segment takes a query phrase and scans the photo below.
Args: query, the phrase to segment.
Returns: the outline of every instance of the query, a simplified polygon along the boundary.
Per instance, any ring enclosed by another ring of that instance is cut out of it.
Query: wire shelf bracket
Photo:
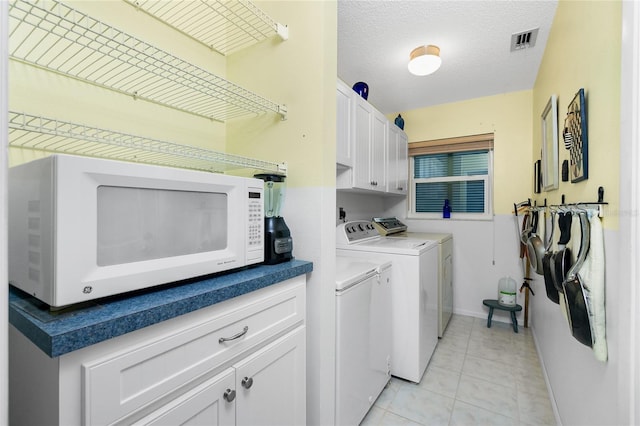
[[[277,22],[251,2],[246,0],[227,1],[215,0],[184,1],[148,0],[124,0],[138,10],[142,11],[180,32],[223,55],[227,55],[260,42],[276,34],[283,42],[289,38],[288,27]]]

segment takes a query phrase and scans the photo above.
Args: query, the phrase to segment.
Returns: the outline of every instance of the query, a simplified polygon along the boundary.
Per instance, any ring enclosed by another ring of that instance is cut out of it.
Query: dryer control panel
[[[382,218],[378,218],[374,217],[372,220],[372,224],[376,227],[378,231],[381,235],[385,236],[405,231],[407,230],[407,226],[395,217]]]

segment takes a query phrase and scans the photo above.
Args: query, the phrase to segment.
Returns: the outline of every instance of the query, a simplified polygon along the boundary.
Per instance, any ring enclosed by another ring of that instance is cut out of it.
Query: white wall
[[[308,277],[307,288],[307,424],[331,424],[334,418],[335,372],[335,233],[329,231],[334,229],[335,224],[329,212],[335,207],[335,188],[307,187],[305,188],[288,188],[282,215],[291,231],[293,240],[293,255],[299,259],[313,261],[314,269]]]
[[[637,167],[640,162],[640,148],[638,143],[640,139],[640,5],[636,2],[624,1],[622,13],[621,85],[620,166],[620,227],[619,244],[620,249],[617,255],[618,262],[615,268],[619,270],[618,281],[612,285],[620,288],[617,292],[617,314],[618,362],[621,366],[618,371],[617,391],[620,396],[617,408],[619,421],[631,424],[640,424],[640,292],[638,285],[640,278],[640,267],[638,263],[640,238],[640,218],[637,214],[640,210],[640,172]]]
[[[454,313],[482,318],[487,318],[488,311],[482,304],[482,299],[497,298],[498,281],[501,277],[508,276],[513,277],[519,285],[523,282],[523,269],[519,256],[515,220],[513,215],[497,215],[490,221],[434,220],[425,220],[407,219],[406,201],[404,197],[387,197],[338,191],[336,207],[343,206],[347,213],[347,220],[369,219],[373,216],[396,216],[408,226],[408,230],[414,232],[453,233],[454,242],[453,265]],[[496,311],[495,320],[509,322],[511,318]],[[544,293],[544,287],[533,287],[536,295]],[[524,325],[524,311],[518,314],[519,324]],[[518,295],[518,303],[524,305],[524,293]]]
[[[562,423],[566,425],[596,425],[627,424],[623,420],[616,417],[621,396],[616,390],[618,386],[619,372],[627,371],[627,367],[620,359],[621,340],[627,337],[621,332],[627,327],[621,322],[626,321],[617,308],[619,299],[628,293],[628,284],[620,282],[618,268],[607,267],[606,271],[607,327],[607,343],[609,350],[609,360],[605,363],[596,360],[591,349],[577,342],[570,333],[568,324],[560,310],[559,305],[548,300],[543,290],[531,304],[532,310],[531,319],[537,348],[555,404],[556,409]],[[616,264],[620,253],[619,232],[605,230],[605,248],[608,265]],[[535,287],[544,289],[544,279],[536,275]]]
[[[385,208],[384,200],[381,196],[356,193],[338,190],[336,196],[336,220],[339,218],[338,213],[339,207],[343,207],[346,214],[346,221],[359,220],[371,220],[372,217],[378,217],[384,214]]]

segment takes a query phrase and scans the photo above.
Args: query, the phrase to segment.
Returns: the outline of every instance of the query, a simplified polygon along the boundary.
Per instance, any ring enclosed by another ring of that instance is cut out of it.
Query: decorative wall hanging
[[[563,131],[564,147],[570,151],[570,157],[569,173],[572,184],[588,179],[588,145],[587,116],[585,94],[584,88],[580,88],[569,105],[565,122],[565,127]]]
[[[534,164],[534,193],[537,194],[541,193],[541,160],[537,160]]]
[[[542,130],[542,182],[543,190],[546,191],[557,189],[559,184],[558,179],[558,125],[557,102],[557,95],[552,95],[543,111],[541,118]]]

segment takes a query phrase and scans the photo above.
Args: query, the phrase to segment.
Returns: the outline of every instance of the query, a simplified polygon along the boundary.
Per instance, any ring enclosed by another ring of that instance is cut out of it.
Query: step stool
[[[502,305],[495,299],[483,299],[483,305],[489,307],[489,313],[487,323],[487,327],[490,328],[494,309],[504,310],[510,312],[513,328],[515,333],[518,333],[518,326],[516,316],[516,312],[520,311],[522,310],[522,306],[518,304],[514,306],[506,306]]]

